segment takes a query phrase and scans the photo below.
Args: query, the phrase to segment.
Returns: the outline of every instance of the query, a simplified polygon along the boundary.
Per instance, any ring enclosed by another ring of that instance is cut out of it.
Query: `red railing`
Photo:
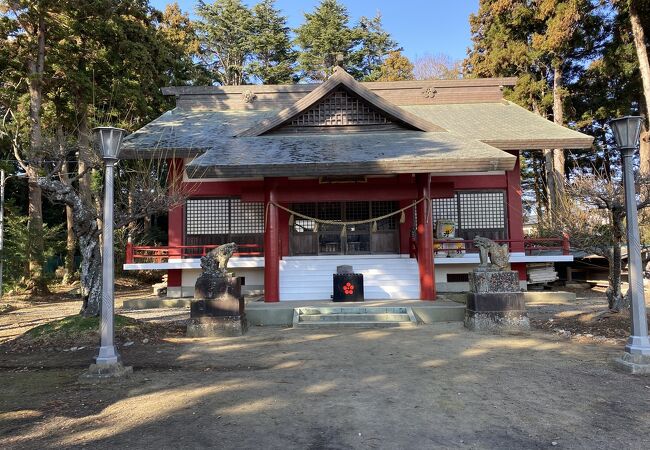
[[[159,263],[166,262],[171,259],[199,258],[206,255],[210,251],[219,245],[170,246],[136,246],[131,243],[127,243],[125,264],[130,264],[139,262],[144,263]],[[260,245],[256,244],[238,244],[238,252],[234,253],[233,256],[242,257],[263,256],[263,252]]]
[[[548,252],[561,252],[562,255],[570,255],[570,243],[568,234],[560,238],[525,238],[522,240],[493,240],[500,244],[507,243],[511,253],[514,252],[523,252],[527,255],[535,255],[548,254]],[[473,240],[440,240],[436,239],[434,242],[434,252],[439,252],[442,254],[456,252],[460,254],[465,253],[477,253],[478,249],[474,245]]]
[[[169,246],[137,246],[127,242],[125,263],[130,264],[137,262],[148,262],[159,263],[166,262],[170,259],[200,258],[219,245]],[[569,235],[566,235],[562,238],[526,238],[522,240],[494,240],[498,243],[507,243],[511,252],[523,252],[527,255],[540,255],[549,252],[556,252],[560,251],[562,255],[570,255]],[[456,246],[461,245],[457,253],[477,253],[478,251],[472,240],[436,240],[434,242],[434,251],[440,256],[449,252],[456,252]],[[233,256],[243,257],[264,256],[263,249],[259,244],[238,244],[238,251]],[[411,256],[417,256],[417,243],[414,239],[409,241]]]

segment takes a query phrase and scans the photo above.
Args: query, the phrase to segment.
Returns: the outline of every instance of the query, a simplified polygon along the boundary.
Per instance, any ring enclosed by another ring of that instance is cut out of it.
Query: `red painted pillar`
[[[520,182],[520,172],[519,153],[515,151],[510,153],[518,157],[513,170],[506,172],[507,192],[507,214],[509,239],[515,241],[511,243],[511,252],[524,252],[523,213],[523,209],[521,197],[522,193]]]
[[[418,200],[423,199],[427,199],[417,204],[417,241],[418,261],[420,281],[420,300],[435,300],[435,280],[433,250],[433,230],[431,210],[430,192],[431,188],[431,178],[430,174],[417,174],[416,179],[418,196]]]
[[[508,152],[518,157],[513,170],[506,172],[507,194],[508,239],[512,240],[510,247],[510,252],[524,252],[523,209],[521,197],[522,193],[520,181],[520,163],[518,151]],[[520,280],[524,282],[527,278],[526,263],[514,263],[510,265],[512,269],[518,271]]]
[[[278,208],[270,203],[277,202],[277,180],[272,178],[265,178],[264,183],[264,199],[266,215],[265,220],[264,249],[264,259],[265,263],[264,272],[264,282],[265,302],[279,302],[279,270],[280,252],[279,231],[280,233]]]
[[[168,211],[168,246],[173,247],[179,247],[183,245],[183,229],[184,225],[183,214],[183,205],[175,205]],[[171,190],[177,190],[182,189],[182,185],[184,165],[183,159],[178,158],[168,160],[169,169],[168,182]],[[168,272],[168,287],[181,287],[182,283],[182,270],[178,269],[170,269]],[[174,251],[170,250],[169,256],[173,259],[182,257],[180,249],[179,249]]]
[[[399,223],[400,254],[410,254],[411,230],[413,226],[413,208],[410,208],[405,211],[405,223]],[[413,200],[399,200],[399,207],[400,209],[408,206],[412,204]],[[399,221],[399,215],[398,218]]]

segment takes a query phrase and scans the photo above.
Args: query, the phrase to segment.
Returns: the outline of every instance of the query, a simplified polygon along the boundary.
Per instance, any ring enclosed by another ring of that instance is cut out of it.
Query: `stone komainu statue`
[[[234,242],[221,245],[212,250],[201,258],[201,266],[204,271],[208,271],[215,272],[219,269],[224,272],[227,269],[228,261],[237,250],[238,246]]]
[[[478,236],[474,238],[474,245],[479,249],[480,261],[480,266],[489,266],[491,264],[497,267],[501,270],[507,270],[509,262],[509,252],[507,244],[500,245],[493,241],[487,238]]]

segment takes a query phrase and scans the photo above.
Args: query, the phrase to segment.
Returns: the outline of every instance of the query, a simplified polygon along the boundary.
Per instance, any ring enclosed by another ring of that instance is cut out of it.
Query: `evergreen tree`
[[[247,73],[255,77],[264,84],[280,84],[294,81],[294,65],[297,57],[296,53],[291,47],[291,39],[289,35],[290,30],[286,23],[288,19],[279,12],[274,6],[274,0],[264,0],[252,8],[252,26],[253,32],[250,37],[251,62],[247,66]]]
[[[300,48],[298,59],[298,67],[301,72],[301,77],[316,81],[324,80],[330,75],[336,65],[340,65],[347,69],[354,66],[355,60],[354,50],[360,41],[359,33],[349,27],[349,15],[346,7],[335,0],[323,0],[312,13],[305,13],[305,21],[301,26],[294,30],[296,34],[295,42]]]
[[[398,50],[398,45],[383,28],[380,13],[371,19],[362,16],[357,26],[351,27],[349,14],[346,7],[335,0],[323,0],[312,13],[305,13],[305,22],[295,30],[296,36],[295,42],[300,48],[298,59],[301,77],[316,81],[326,79],[337,65],[344,67],[351,75],[360,80],[372,80],[379,76],[378,70],[391,51]]]
[[[390,55],[401,50],[396,42],[392,38],[389,33],[384,30],[381,19],[381,14],[378,12],[374,18],[361,17],[358,26],[354,29],[360,38],[359,48],[353,54],[355,69],[353,73],[357,78],[368,81],[375,79],[379,76],[380,69],[382,65]]]
[[[519,76],[515,89],[505,94],[512,100],[546,118],[551,118],[558,124],[565,125],[566,84],[583,65],[584,61],[596,56],[606,36],[606,29],[599,2],[587,0],[481,0],[478,14],[470,16],[473,45],[464,64],[466,74],[473,77],[496,76]],[[558,150],[548,150],[545,155],[545,174],[539,174],[546,186],[547,195],[537,200],[550,208],[558,196],[557,191],[564,182],[565,170],[564,153]]]
[[[201,19],[197,24],[201,41],[201,50],[204,61],[214,81],[223,85],[240,85],[247,82],[244,68],[249,59],[251,52],[251,36],[254,30],[253,25],[253,16],[250,10],[238,0],[216,0],[210,5],[200,0],[197,12]]]
[[[169,84],[174,85],[181,85],[190,82],[198,84],[209,84],[209,78],[203,67],[195,63],[195,59],[200,55],[200,42],[197,35],[195,23],[190,19],[189,15],[181,10],[177,2],[166,5],[159,20],[158,30],[166,41],[170,53],[169,59],[174,69],[170,72]]]

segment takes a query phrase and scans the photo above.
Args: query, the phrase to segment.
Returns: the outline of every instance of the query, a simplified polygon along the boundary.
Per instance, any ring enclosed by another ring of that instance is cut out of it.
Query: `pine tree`
[[[378,70],[391,51],[399,50],[397,44],[383,28],[380,13],[371,19],[362,16],[355,27],[350,26],[350,18],[346,7],[335,0],[323,0],[312,13],[305,13],[305,22],[295,30],[296,36],[295,42],[300,48],[298,59],[301,77],[310,80],[324,80],[331,74],[335,66],[341,66],[358,80],[375,80],[379,75]]]
[[[379,76],[380,68],[387,58],[394,52],[400,51],[397,43],[392,38],[390,34],[383,29],[381,14],[378,12],[374,18],[361,17],[358,25],[354,30],[360,39],[359,48],[353,53],[352,57],[354,64],[353,75],[362,80],[371,81]]]
[[[473,77],[496,76],[518,76],[518,84],[507,95],[510,99],[546,118],[551,118],[558,124],[565,124],[564,110],[566,93],[565,85],[583,61],[593,58],[604,39],[603,20],[599,12],[599,4],[590,0],[481,0],[478,14],[470,16],[473,46],[464,64],[466,74]],[[565,170],[564,155],[562,151],[549,149],[546,153],[546,168],[545,181],[547,189],[546,199],[537,199],[550,209],[558,196],[558,189],[564,182]]]
[[[250,10],[238,0],[216,0],[211,4],[200,1],[196,11],[201,18],[197,25],[200,34],[202,55],[205,63],[215,81],[223,85],[241,85],[247,81],[244,69],[251,52],[251,36],[253,32],[253,16]]]
[[[352,30],[349,26],[349,15],[346,7],[334,0],[323,0],[312,13],[305,13],[305,21],[301,26],[294,30],[296,34],[295,42],[300,48],[298,59],[298,67],[301,72],[301,77],[317,81],[326,79],[332,73],[334,66],[339,65],[348,68],[354,65],[354,58],[353,51],[360,41],[359,33]]]
[[[251,61],[246,68],[246,72],[255,77],[264,84],[280,84],[294,81],[294,65],[297,57],[296,53],[291,47],[290,29],[287,25],[287,18],[281,15],[279,10],[274,7],[274,0],[264,0],[252,8],[252,26],[253,32],[250,38]]]

